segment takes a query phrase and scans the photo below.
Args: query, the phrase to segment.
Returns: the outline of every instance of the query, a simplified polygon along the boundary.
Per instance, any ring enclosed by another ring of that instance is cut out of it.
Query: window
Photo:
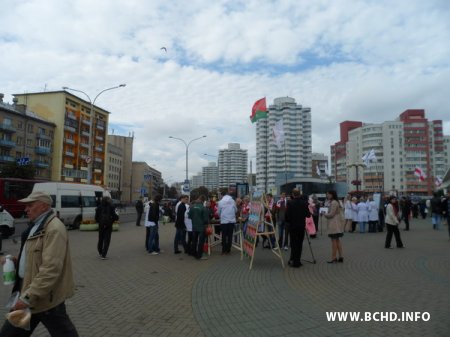
[[[34,128],[33,124],[28,124],[27,127],[27,132],[28,132],[32,133],[33,131],[33,126]]]
[[[75,195],[76,196],[66,195],[62,195],[61,198],[61,207],[63,208],[67,208],[74,207],[79,208],[80,206],[80,200],[79,196]]]
[[[20,129],[24,128],[23,127],[23,125],[22,121],[19,121],[17,124],[17,128]]]

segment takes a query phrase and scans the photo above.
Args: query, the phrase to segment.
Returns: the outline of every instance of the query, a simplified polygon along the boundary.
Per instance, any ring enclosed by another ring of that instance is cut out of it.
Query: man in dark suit
[[[302,265],[301,260],[302,247],[305,234],[305,219],[311,216],[310,212],[308,208],[308,203],[306,199],[302,197],[301,192],[297,189],[293,189],[292,194],[293,199],[289,200],[287,205],[285,218],[287,223],[289,223],[290,227],[291,245],[291,257],[289,264],[291,267],[298,268]]]

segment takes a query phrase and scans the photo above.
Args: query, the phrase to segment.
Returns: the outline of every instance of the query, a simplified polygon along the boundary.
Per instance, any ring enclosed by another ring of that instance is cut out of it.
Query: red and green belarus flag
[[[260,99],[255,102],[252,108],[252,114],[250,117],[252,123],[255,123],[257,120],[268,117],[267,114],[266,99],[265,97]]]

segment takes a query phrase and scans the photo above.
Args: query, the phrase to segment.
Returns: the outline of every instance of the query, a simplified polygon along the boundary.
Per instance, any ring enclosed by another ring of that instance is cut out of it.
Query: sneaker
[[[288,246],[284,246],[284,250],[287,251],[288,251],[289,247],[288,249]]]
[[[101,256],[101,260],[106,260],[109,259],[105,256]]]
[[[181,254],[183,252],[179,251],[175,251],[174,254]]]
[[[202,260],[208,260],[208,258],[209,257],[203,256],[199,259]]]
[[[152,252],[148,253],[151,255],[158,255],[161,253],[154,251]]]

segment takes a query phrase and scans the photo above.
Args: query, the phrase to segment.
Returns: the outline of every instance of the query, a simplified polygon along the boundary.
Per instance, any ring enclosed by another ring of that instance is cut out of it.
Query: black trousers
[[[387,232],[385,244],[385,248],[389,248],[391,245],[392,238],[393,234],[395,236],[396,244],[398,248],[403,247],[403,244],[400,237],[400,233],[398,227],[398,226],[391,225],[386,223]]]
[[[12,325],[6,320],[0,332],[0,337],[26,337],[31,336],[38,324],[42,322],[49,332],[51,337],[77,337],[79,336],[66,311],[65,303],[64,302],[47,311],[35,314],[32,314],[29,331],[19,328],[17,328]]]
[[[142,216],[143,212],[139,212],[137,213],[136,226],[140,226]]]
[[[204,231],[193,231],[192,234],[192,243],[191,250],[192,254],[195,258],[199,259],[202,257],[203,253],[203,249],[205,241],[205,238]]]
[[[98,252],[102,257],[106,257],[109,247],[111,238],[112,230],[112,226],[106,226],[106,227],[99,225],[99,235],[98,242],[97,246]]]
[[[302,247],[305,235],[305,225],[302,226],[298,225],[294,225],[290,227],[291,250],[291,256],[292,264],[295,268],[296,267],[300,266],[301,262]]]
[[[222,242],[222,253],[230,253],[232,244],[233,234],[235,223],[230,223],[226,224],[221,224]]]

